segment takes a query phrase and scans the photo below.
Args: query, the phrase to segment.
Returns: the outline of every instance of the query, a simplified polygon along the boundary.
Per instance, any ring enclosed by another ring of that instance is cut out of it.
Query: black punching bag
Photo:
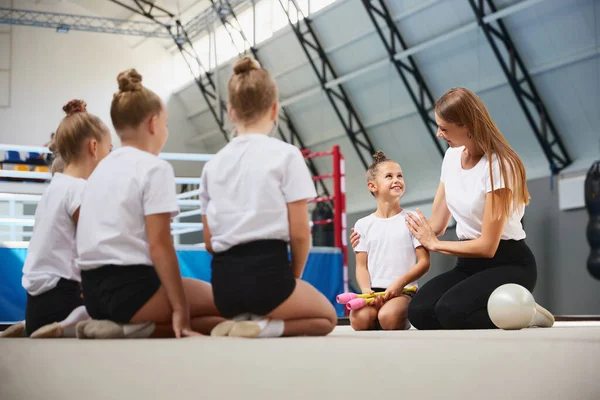
[[[335,247],[334,227],[333,222],[326,224],[314,224],[312,228],[312,234],[313,246]],[[317,203],[312,213],[312,221],[321,221],[329,219],[333,219],[333,213],[330,206],[325,203]]]
[[[585,182],[585,203],[590,217],[587,228],[587,240],[591,247],[590,254],[587,261],[587,268],[591,275],[597,279],[600,279],[600,161],[596,161],[588,171]]]

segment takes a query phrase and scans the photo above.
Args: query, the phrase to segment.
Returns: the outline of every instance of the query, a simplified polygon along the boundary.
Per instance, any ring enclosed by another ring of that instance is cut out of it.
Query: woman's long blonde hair
[[[461,127],[466,127],[471,137],[475,142],[478,150],[485,154],[488,159],[492,191],[494,191],[494,184],[492,170],[492,155],[495,154],[499,162],[499,166],[505,187],[510,189],[512,193],[512,198],[507,196],[499,210],[492,197],[492,212],[495,217],[506,216],[510,214],[512,205],[516,205],[515,209],[520,206],[529,204],[530,197],[527,186],[525,168],[519,156],[510,146],[492,119],[482,101],[477,95],[465,88],[453,88],[438,99],[435,105],[435,111],[440,118]]]

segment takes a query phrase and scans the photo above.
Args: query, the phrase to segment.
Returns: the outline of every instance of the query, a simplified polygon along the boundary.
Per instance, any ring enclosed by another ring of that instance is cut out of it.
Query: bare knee
[[[372,329],[372,324],[373,326],[374,321],[370,321],[366,318],[362,318],[360,317],[358,318],[352,318],[350,319],[351,327],[356,331],[362,331]]]
[[[375,321],[376,313],[369,312],[369,309],[359,309],[350,313],[350,319],[351,327],[356,331],[360,331],[369,330],[373,328]]]
[[[332,332],[335,328],[337,324],[337,315],[334,321],[333,321],[330,319],[324,320],[327,322],[324,322],[323,327],[324,335],[326,335]]]
[[[380,325],[383,330],[406,330],[410,328],[410,324],[406,317],[390,316],[391,317],[384,316],[382,319],[380,316],[379,321]]]
[[[338,316],[336,311],[332,304],[331,306],[327,318],[331,323],[334,328],[337,324],[338,320]]]
[[[382,309],[378,315],[379,324],[383,330],[402,330],[406,329],[407,325],[407,313],[404,311],[394,310],[396,309],[388,310]]]
[[[338,320],[337,314],[333,305],[329,304],[328,303],[327,312],[325,316],[324,316],[322,321],[323,325],[322,329],[327,332],[324,334],[328,334],[332,332],[337,324]]]

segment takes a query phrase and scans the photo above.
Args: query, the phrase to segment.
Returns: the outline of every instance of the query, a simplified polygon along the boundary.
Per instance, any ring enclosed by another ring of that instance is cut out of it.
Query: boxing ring
[[[27,253],[28,244],[34,224],[34,210],[51,177],[50,171],[42,166],[26,164],[29,158],[51,153],[46,147],[0,145],[0,157],[5,154],[0,171],[0,324],[8,324],[25,318],[26,293],[21,285],[22,269]],[[302,152],[306,159],[322,157],[331,159],[331,173],[313,177],[313,181],[330,180],[333,191],[331,196],[320,196],[309,201],[309,207],[321,203],[330,204],[333,211],[332,218],[310,221],[311,228],[316,229],[329,225],[333,226],[334,238],[333,246],[312,246],[302,278],[313,285],[331,301],[340,317],[347,313],[343,306],[335,301],[337,295],[348,290],[347,255],[344,168],[344,159],[337,145],[329,151],[314,153],[307,151]],[[180,208],[180,214],[172,220],[171,229],[182,276],[210,282],[211,272],[210,265],[212,257],[207,251],[203,242],[199,195],[201,164],[213,158],[210,154],[162,153],[158,156],[164,160],[190,162],[197,166],[197,177],[176,177],[178,203]]]

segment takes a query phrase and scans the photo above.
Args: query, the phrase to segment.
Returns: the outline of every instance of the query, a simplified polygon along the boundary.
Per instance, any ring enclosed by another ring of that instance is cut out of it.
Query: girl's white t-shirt
[[[461,158],[464,147],[450,148],[446,151],[442,164],[440,181],[444,183],[447,207],[456,221],[456,232],[459,239],[464,240],[476,239],[481,236],[484,210],[486,199],[486,195],[492,191],[492,187],[490,178],[488,157],[484,155],[474,168],[463,170]],[[524,214],[524,206],[521,206],[510,214],[502,233],[501,240],[520,240],[527,237],[520,221]],[[505,187],[504,178],[501,178],[500,164],[495,154],[492,157],[492,173],[495,190]]]
[[[245,134],[234,138],[209,161],[204,166],[201,177],[200,195],[201,213],[205,215],[212,235],[211,244],[214,252],[223,252],[236,245],[258,240],[271,239],[289,242],[290,238],[287,204],[293,202],[315,198],[317,194],[310,173],[303,156],[298,148],[282,141],[262,134]]]
[[[77,233],[78,267],[83,270],[90,270],[106,265],[153,265],[150,255],[146,229],[146,217],[155,214],[170,214],[172,218],[179,213],[174,172],[171,164],[149,153],[133,147],[125,146],[112,152],[100,162],[89,178],[81,207]]]
[[[422,244],[410,233],[405,221],[407,210],[403,210],[398,214],[389,218],[379,218],[372,214],[358,220],[353,228],[360,236],[360,241],[354,250],[354,252],[367,252],[367,265],[371,281],[371,287],[378,288],[387,288],[391,283],[409,271],[417,262],[415,249]],[[418,286],[417,281],[409,283],[405,286]]]
[[[86,185],[85,180],[60,173],[56,173],[42,196],[35,213],[35,222],[32,235],[23,269],[22,285],[30,295],[36,296],[54,288],[61,278],[80,282],[80,274],[75,264],[76,252],[76,229],[72,217],[81,204]]]

